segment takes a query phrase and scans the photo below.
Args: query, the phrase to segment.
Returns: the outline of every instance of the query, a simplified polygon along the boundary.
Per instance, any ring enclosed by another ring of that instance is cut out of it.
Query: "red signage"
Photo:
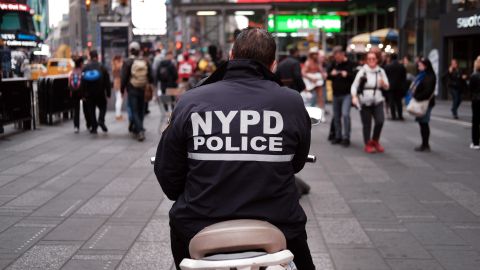
[[[249,4],[256,3],[303,3],[322,2],[345,2],[348,0],[236,0],[236,3],[251,3]]]
[[[16,11],[29,12],[30,10],[29,6],[25,4],[13,3],[0,3],[0,10],[12,11]]]

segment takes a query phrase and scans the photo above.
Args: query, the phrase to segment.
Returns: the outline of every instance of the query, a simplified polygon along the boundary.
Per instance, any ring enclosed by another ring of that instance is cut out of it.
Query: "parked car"
[[[48,60],[47,65],[47,75],[51,76],[52,75],[57,75],[68,74],[74,67],[74,63],[72,59],[66,58],[53,58]]]

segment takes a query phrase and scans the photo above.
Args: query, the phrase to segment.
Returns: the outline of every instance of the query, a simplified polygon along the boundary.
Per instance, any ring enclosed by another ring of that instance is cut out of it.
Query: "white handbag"
[[[430,99],[429,99],[422,101],[418,101],[414,98],[412,97],[406,109],[410,114],[417,117],[421,117],[425,115],[428,109]]]

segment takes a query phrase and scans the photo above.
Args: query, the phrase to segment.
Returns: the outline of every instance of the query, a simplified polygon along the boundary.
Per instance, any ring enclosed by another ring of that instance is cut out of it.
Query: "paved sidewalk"
[[[378,269],[405,270],[421,269],[426,270],[480,270],[480,151],[469,150],[470,129],[463,124],[432,119],[432,153],[417,153],[412,150],[421,141],[418,127],[409,116],[406,122],[386,122],[382,138],[386,154],[367,155],[362,152],[360,123],[357,111],[352,110],[353,125],[352,146],[348,149],[331,145],[326,141],[329,125],[313,127],[311,153],[318,156],[317,164],[308,164],[299,176],[312,186],[311,194],[302,198],[301,202],[309,218],[307,226],[310,247],[318,270]],[[148,160],[155,152],[163,119],[157,107],[151,104],[152,113],[146,118],[147,140],[141,144],[127,135],[127,122],[115,122],[111,111],[107,116],[108,134],[90,135],[84,130],[74,135],[72,122],[60,123],[52,127],[43,126],[38,130],[0,137],[0,269],[172,269],[172,260],[169,249],[169,234],[167,214],[171,204],[163,195]],[[462,106],[461,112],[469,109]]]

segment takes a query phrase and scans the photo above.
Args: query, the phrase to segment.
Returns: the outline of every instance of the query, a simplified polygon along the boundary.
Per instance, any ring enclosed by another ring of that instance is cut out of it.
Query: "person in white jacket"
[[[389,83],[385,72],[382,68],[378,66],[378,56],[373,51],[366,54],[366,64],[359,70],[351,87],[352,103],[355,106],[360,109],[360,114],[363,127],[363,135],[365,146],[364,151],[368,153],[373,153],[377,152],[382,153],[384,152],[384,147],[379,142],[380,137],[385,117],[383,109],[384,99],[382,92],[389,89]],[[375,122],[372,136],[371,128],[372,116]]]

